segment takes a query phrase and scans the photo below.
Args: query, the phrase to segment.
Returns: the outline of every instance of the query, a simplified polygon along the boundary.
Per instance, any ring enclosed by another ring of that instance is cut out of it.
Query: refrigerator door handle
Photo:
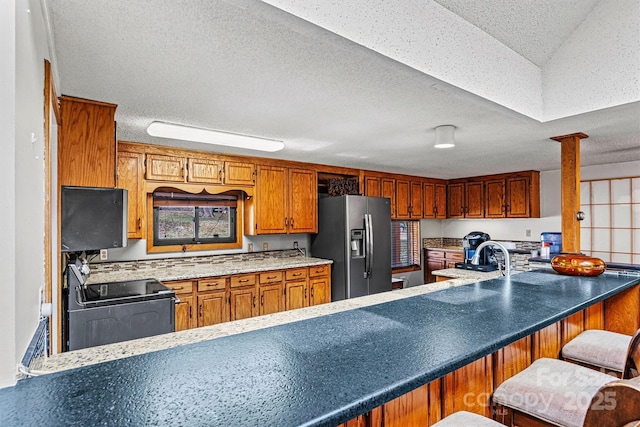
[[[371,278],[371,273],[373,258],[373,236],[372,219],[370,214],[365,214],[365,234],[366,242],[365,265],[365,278]]]

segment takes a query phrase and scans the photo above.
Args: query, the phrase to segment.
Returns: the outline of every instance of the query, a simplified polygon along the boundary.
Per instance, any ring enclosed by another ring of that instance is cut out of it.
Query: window
[[[153,192],[153,242],[154,246],[201,244],[233,243],[237,241],[236,213],[237,209],[237,196],[223,195],[195,194],[167,192]]]
[[[392,269],[409,268],[420,268],[420,244],[419,221],[392,221],[391,233],[392,239]]]
[[[582,253],[603,259],[606,262],[640,264],[640,177],[623,178],[581,181],[581,210],[585,212],[586,218],[580,225],[581,235],[580,240]]]

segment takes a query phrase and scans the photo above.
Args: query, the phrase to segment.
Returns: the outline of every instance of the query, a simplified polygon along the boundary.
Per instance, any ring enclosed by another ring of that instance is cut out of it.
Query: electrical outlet
[[[254,244],[250,243],[248,245],[248,252],[253,252],[253,245]]]
[[[293,247],[294,249],[298,249],[298,242],[296,241],[293,242]]]
[[[268,242],[264,242],[263,245],[263,251],[267,251],[268,249]]]
[[[106,249],[101,249],[100,252],[100,260],[102,260],[104,261],[108,259],[108,250]]]
[[[531,229],[526,229],[525,232],[525,236],[527,237],[531,237]]]

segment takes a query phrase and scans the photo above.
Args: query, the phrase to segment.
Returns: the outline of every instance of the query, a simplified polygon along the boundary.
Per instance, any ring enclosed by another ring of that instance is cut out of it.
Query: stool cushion
[[[431,427],[454,427],[458,426],[463,427],[468,427],[472,426],[477,427],[504,427],[503,425],[489,418],[476,414],[465,411],[459,411],[450,415],[433,425]]]
[[[504,382],[494,391],[493,398],[494,403],[514,409],[550,423],[570,427],[578,427],[582,426],[592,398],[596,394],[600,387],[617,379],[609,375],[571,363],[553,359],[542,358],[535,361],[527,368]]]
[[[605,368],[622,373],[624,369],[629,345],[632,337],[618,333],[600,330],[588,330],[583,332],[566,344],[562,349],[562,357],[565,359],[589,364],[595,366]]]

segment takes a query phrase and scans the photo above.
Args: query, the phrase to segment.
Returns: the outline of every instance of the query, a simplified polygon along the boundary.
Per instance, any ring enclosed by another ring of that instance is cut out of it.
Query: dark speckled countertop
[[[498,278],[334,314],[69,370],[20,381],[16,386],[0,389],[0,426],[47,425],[52,426],[125,425],[316,426],[338,424],[448,373],[586,307],[639,283],[640,278],[605,274],[594,278],[562,276],[547,270],[520,273],[509,278]]]

